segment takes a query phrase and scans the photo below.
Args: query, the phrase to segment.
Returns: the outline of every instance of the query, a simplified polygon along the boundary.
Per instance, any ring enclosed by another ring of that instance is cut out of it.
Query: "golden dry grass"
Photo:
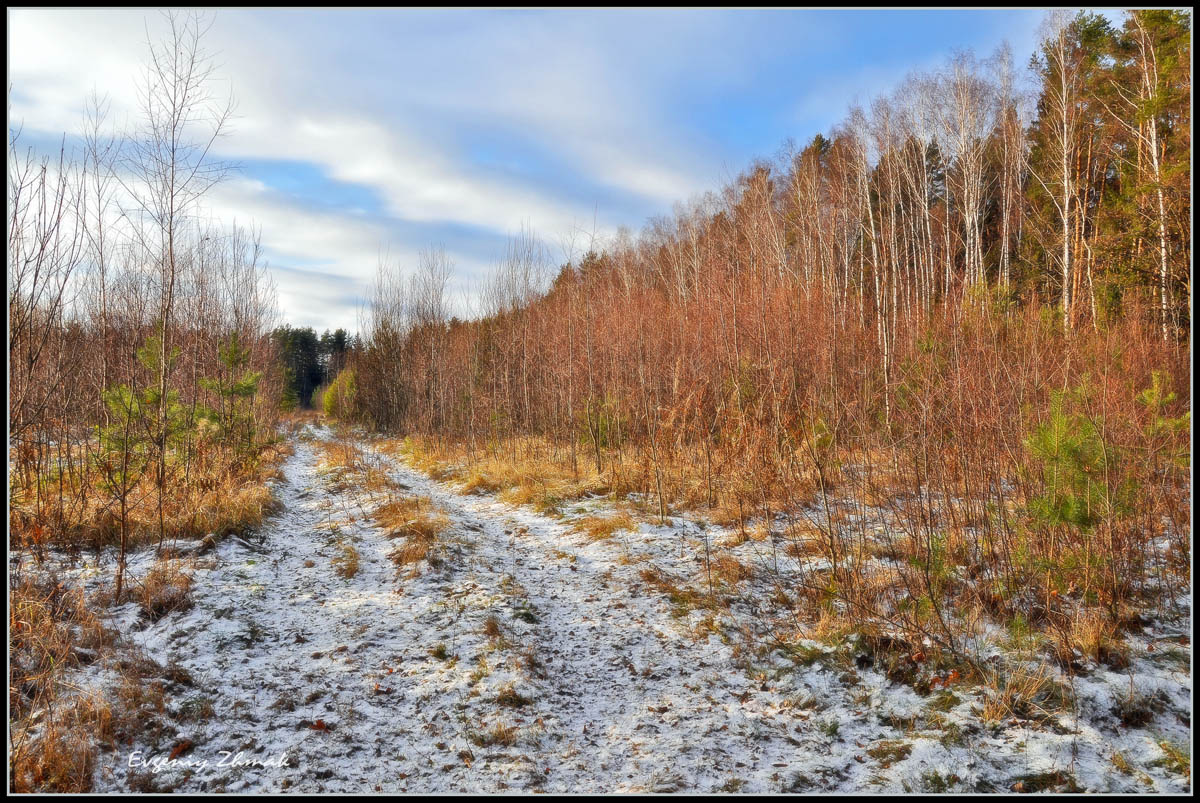
[[[602,449],[601,468],[597,470],[594,453],[588,448],[576,447],[573,461],[571,448],[543,436],[504,437],[473,449],[466,444],[419,435],[385,444],[383,448],[437,479],[455,482],[464,493],[497,493],[504,502],[531,506],[543,513],[558,513],[563,504],[586,497],[601,495],[620,500],[634,493],[642,495],[647,512],[660,513],[659,492],[661,486],[662,506],[667,512],[706,509],[711,521],[722,526],[741,523],[761,512],[738,501],[741,487],[732,479],[704,471],[707,460],[703,448],[678,444],[657,464],[647,449]],[[790,501],[800,505],[815,494],[815,486],[805,478],[797,478]],[[751,477],[741,485],[756,486]],[[796,488],[803,489],[805,495],[795,496]]]
[[[353,545],[343,543],[339,543],[339,552],[331,561],[337,574],[341,577],[347,579],[353,578],[359,572],[360,555]]]
[[[416,467],[437,479],[455,481],[464,493],[497,493],[506,502],[519,505],[531,505],[544,512],[553,512],[564,502],[597,495],[622,495],[631,489],[614,480],[615,471],[598,472],[579,455],[572,469],[568,451],[556,448],[547,440],[536,438],[516,438],[493,444],[493,448],[471,452],[463,446],[414,437],[391,445],[392,451],[403,456]]]
[[[356,471],[363,468],[365,455],[362,449],[355,440],[344,437],[336,437],[317,441],[315,445],[321,456],[321,464],[329,468],[342,468]]]
[[[1050,720],[1069,704],[1069,695],[1065,688],[1053,680],[1048,667],[1043,664],[1035,667],[1018,665],[985,671],[984,683],[987,692],[982,711],[982,718],[988,722],[1001,722],[1014,718],[1024,720]]]
[[[489,615],[484,624],[483,633],[490,639],[496,640],[503,637],[503,628],[498,619],[495,615]]]
[[[722,554],[712,559],[711,566],[714,574],[731,585],[735,585],[743,581],[751,579],[754,575],[753,569],[729,555]]]
[[[438,538],[450,525],[449,518],[426,497],[406,495],[395,497],[379,506],[372,515],[376,524],[383,529],[385,536],[402,541],[388,555],[397,566],[413,566],[413,572],[417,571],[417,565],[423,561],[434,567],[441,564],[441,555],[438,546]]]
[[[403,538],[425,542],[432,542],[449,527],[449,520],[444,513],[434,507],[432,502],[427,498],[418,496],[399,496],[377,507],[372,516],[377,525],[383,529],[386,536],[390,538]]]
[[[198,539],[211,534],[218,538],[255,529],[277,507],[268,480],[283,478],[279,465],[292,448],[286,442],[272,442],[262,446],[253,457],[235,463],[212,456],[198,457],[190,462],[172,462],[168,491],[163,494],[162,528],[160,533],[158,489],[148,471],[128,492],[125,525],[128,547],[134,549],[163,542]],[[58,496],[38,499],[29,489],[15,488],[10,509],[11,545],[16,548],[51,546],[69,550],[98,548],[119,545],[121,537],[120,507],[117,501],[102,490],[99,474],[94,473],[85,480],[81,474],[70,472],[60,476],[63,505],[58,505]]]
[[[90,790],[95,757],[95,740],[111,732],[111,711],[104,699],[72,692],[63,683],[63,670],[97,658],[110,640],[95,613],[88,606],[81,589],[53,580],[35,582],[24,577],[10,588],[9,638],[10,642],[10,785],[13,792],[78,792]]]
[[[104,720],[111,717],[110,710],[103,702],[93,703],[92,698],[75,701],[54,711],[41,725],[39,734],[33,737],[19,722],[14,729],[16,746],[10,754],[10,791],[16,793],[66,793],[90,791],[97,752],[94,740],[98,727],[104,728]]]
[[[1129,649],[1118,633],[1118,629],[1106,612],[1098,609],[1089,609],[1072,616],[1068,626],[1056,634],[1055,649],[1061,661],[1067,664],[1076,652],[1088,659],[1122,669],[1129,664]]]
[[[593,540],[604,540],[612,537],[614,533],[620,530],[636,531],[638,524],[628,513],[623,512],[610,516],[592,516],[577,520],[574,524],[574,530],[583,533]]]
[[[170,559],[159,559],[141,581],[136,581],[138,600],[146,617],[152,621],[156,621],[169,613],[190,608],[192,604],[191,592],[192,576],[185,571],[181,561]]]
[[[512,746],[517,742],[518,730],[515,726],[507,725],[503,723],[496,723],[490,731],[474,732],[469,737],[473,743],[480,747],[495,746]]]

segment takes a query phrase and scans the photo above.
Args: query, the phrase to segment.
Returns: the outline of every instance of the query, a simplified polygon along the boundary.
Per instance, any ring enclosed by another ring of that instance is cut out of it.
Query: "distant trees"
[[[324,371],[319,360],[319,344],[315,333],[311,328],[295,329],[287,324],[272,331],[272,339],[278,351],[283,373],[284,392],[283,397],[285,406],[292,409],[302,406],[309,406],[313,392],[324,380]]]
[[[286,409],[311,408],[314,392],[322,385],[332,380],[345,364],[348,352],[354,347],[353,340],[342,327],[331,333],[328,329],[318,337],[312,328],[295,328],[286,324],[273,330],[270,337],[278,352],[280,364],[283,374],[283,402]]]

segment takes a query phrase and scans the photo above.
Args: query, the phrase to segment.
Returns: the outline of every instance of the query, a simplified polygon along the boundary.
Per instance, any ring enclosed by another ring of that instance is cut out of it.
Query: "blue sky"
[[[648,218],[720,185],[760,157],[772,157],[788,137],[801,143],[841,120],[849,104],[891,90],[909,71],[935,68],[956,49],[971,48],[984,57],[1007,39],[1019,69],[1028,62],[1042,13],[1034,10],[932,11],[563,10],[523,11],[304,10],[217,11],[205,45],[216,55],[216,92],[234,91],[238,111],[216,154],[242,167],[205,199],[211,217],[259,226],[286,320],[299,325],[356,328],[356,305],[367,291],[381,253],[409,268],[422,248],[441,244],[455,264],[451,290],[460,314],[469,314],[482,277],[503,253],[507,237],[528,225],[547,242],[557,257],[573,231],[577,247],[592,235],[609,236],[623,225],[637,231]],[[94,89],[109,94],[115,126],[135,122],[135,81],[146,55],[145,38],[163,28],[157,11],[9,10],[10,125],[21,124],[25,141],[42,147],[79,126],[85,97]]]

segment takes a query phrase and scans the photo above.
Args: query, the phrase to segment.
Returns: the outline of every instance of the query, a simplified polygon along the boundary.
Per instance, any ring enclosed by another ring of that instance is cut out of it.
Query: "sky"
[[[652,217],[731,180],[758,158],[772,158],[788,139],[802,144],[842,120],[849,105],[889,91],[911,70],[931,70],[960,48],[986,56],[1007,40],[1019,69],[1029,62],[1042,12],[1034,10],[428,10],[231,9],[213,12],[203,47],[213,55],[212,92],[236,99],[235,113],[212,155],[239,167],[203,199],[208,218],[258,227],[285,320],[294,325],[353,330],[381,257],[411,270],[421,249],[441,246],[454,265],[449,289],[456,313],[471,315],[483,278],[523,226],[543,238],[557,261],[626,227],[636,232]],[[86,99],[94,91],[109,98],[109,119],[118,129],[138,123],[137,81],[147,60],[147,38],[158,41],[166,24],[157,10],[8,10],[9,128],[20,127],[23,144],[49,149],[80,128]]]

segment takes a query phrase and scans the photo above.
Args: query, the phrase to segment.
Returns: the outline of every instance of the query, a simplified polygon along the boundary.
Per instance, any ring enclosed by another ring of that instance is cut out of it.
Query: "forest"
[[[196,562],[240,548],[304,503],[289,462],[323,454],[338,492],[399,493],[380,509],[363,503],[347,522],[375,522],[401,544],[380,563],[418,583],[453,571],[458,511],[445,489],[517,507],[595,546],[673,538],[659,562],[611,562],[703,638],[713,632],[754,680],[767,654],[849,675],[878,670],[881,685],[955,703],[977,688],[980,721],[1054,724],[1046,711],[1087,712],[1054,696],[1078,677],[1112,677],[1123,729],[1180,716],[1127,773],[1109,748],[1098,788],[1083,770],[996,774],[971,789],[1172,790],[1190,782],[1190,704],[1132,688],[1147,653],[1189,650],[1191,531],[1191,13],[1144,9],[1124,13],[1121,26],[1091,12],[1048,12],[1032,62],[1018,65],[1006,47],[984,57],[965,50],[847,113],[841,123],[745,168],[734,180],[612,239],[575,232],[551,245],[529,229],[516,234],[480,291],[480,314],[462,317],[447,290],[456,265],[434,245],[412,266],[381,259],[360,331],[292,326],[282,320],[258,231],[203,222],[204,195],[229,172],[209,151],[230,123],[196,17],[172,16],[172,38],[152,47],[139,126],[122,137],[109,133],[103,99],[92,98],[79,146],[41,157],[9,128],[9,503],[10,791],[134,789],[133,781],[100,781],[98,743],[160,745],[175,760],[201,740],[167,728],[182,669],[122,653],[123,611],[149,625],[198,620],[208,570]],[[553,620],[544,605],[480,624],[493,651]],[[803,772],[761,790],[862,789],[868,781]],[[509,738],[500,725],[462,741],[460,771]],[[335,572],[351,584],[368,554],[336,531]],[[118,678],[100,696],[73,696],[77,675],[105,666]],[[869,756],[885,770],[919,758],[891,738]],[[959,776],[921,771],[903,790],[946,791]],[[707,791],[759,790],[767,768],[747,783],[713,775]],[[513,650],[532,689],[552,670]],[[617,790],[675,791],[690,785],[660,778]],[[500,709],[528,710],[511,685],[495,693]],[[592,775],[552,775],[548,790],[576,788]],[[306,721],[305,736],[326,737],[328,714]],[[403,482],[383,478],[391,459],[407,465]],[[423,660],[453,668],[441,642]],[[401,504],[407,487],[425,489],[426,501]],[[389,669],[372,694],[403,681]],[[562,546],[549,538],[535,563]]]
[[[855,622],[897,627],[961,653],[958,619],[980,608],[1006,621],[1017,615],[1056,630],[1093,616],[1092,652],[1189,569],[1190,17],[1173,12],[1130,12],[1122,30],[1091,13],[1054,21],[1031,66],[1038,95],[1026,121],[1009,52],[983,59],[962,52],[934,74],[913,74],[891,95],[851,111],[839,127],[742,174],[734,183],[601,248],[583,243],[560,269],[532,234],[518,236],[485,289],[486,316],[451,325],[443,292],[451,269],[442,253],[427,251],[408,282],[395,266],[380,265],[368,327],[333,387],[353,387],[326,409],[371,428],[408,434],[448,460],[503,462],[519,481],[526,463],[548,462],[569,487],[639,495],[660,518],[677,509],[706,509],[721,522],[765,521],[837,494],[887,508],[903,525],[889,544],[868,546],[904,558],[881,593],[877,567],[860,561],[872,534],[818,521],[829,574],[798,590],[798,612],[814,617],[832,604]],[[949,573],[971,566],[971,583],[950,582]]]

